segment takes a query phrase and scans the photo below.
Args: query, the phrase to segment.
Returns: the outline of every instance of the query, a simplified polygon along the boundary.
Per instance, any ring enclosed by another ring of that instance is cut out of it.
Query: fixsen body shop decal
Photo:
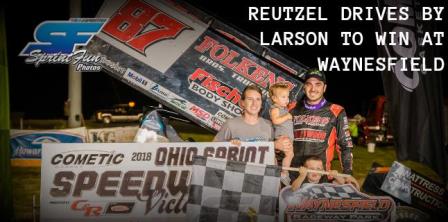
[[[303,94],[301,90],[302,84],[298,79],[292,76],[304,68],[297,64],[287,60],[268,50],[263,53],[264,59],[259,51],[253,51],[259,45],[253,40],[207,15],[199,10],[180,1],[134,0],[124,1],[105,2],[96,17],[100,18],[110,18],[103,28],[89,43],[87,47],[89,53],[103,56],[102,67],[110,74],[135,88],[139,91],[204,127],[215,131],[220,129],[225,120],[232,117],[240,116],[242,111],[238,104],[243,90],[248,84],[257,84],[263,91],[266,96],[268,88],[273,84],[280,81],[288,83],[291,89],[291,100],[298,100]]]

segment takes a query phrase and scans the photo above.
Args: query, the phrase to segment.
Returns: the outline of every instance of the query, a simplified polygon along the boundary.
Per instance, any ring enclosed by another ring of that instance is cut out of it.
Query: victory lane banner
[[[305,183],[302,187],[295,191],[292,190],[290,186],[284,188],[280,191],[279,200],[279,221],[285,221],[289,222],[296,221],[385,221],[395,221],[396,208],[395,203],[391,197],[385,196],[370,196],[359,191],[355,187],[350,184],[339,185],[327,183],[317,184]]]
[[[254,40],[193,7],[179,1],[132,0],[128,1],[106,1],[96,16],[100,18],[109,18],[99,33],[87,45],[88,52],[102,57],[101,66],[112,76],[124,82],[146,95],[169,107],[202,126],[216,132],[227,119],[241,115],[242,110],[238,105],[243,89],[250,84],[255,84],[263,90],[263,94],[267,96],[269,87],[276,82],[286,82],[291,90],[291,101],[295,101],[303,96],[302,83],[296,76],[305,69],[303,65],[281,56],[271,50],[263,48]],[[268,108],[265,104],[264,114]]]
[[[229,143],[217,142],[215,143],[149,143],[145,144],[125,143],[108,144],[100,143],[68,144],[44,144],[42,152],[40,213],[42,221],[83,221],[87,220],[104,221],[147,221],[153,219],[157,221],[185,221],[189,185],[192,175],[193,157],[200,156],[211,157],[260,164],[274,164],[274,150],[272,142],[242,143],[240,147],[233,146]]]

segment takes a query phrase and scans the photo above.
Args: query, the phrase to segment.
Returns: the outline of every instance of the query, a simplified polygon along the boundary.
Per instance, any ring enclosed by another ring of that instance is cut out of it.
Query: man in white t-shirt
[[[271,122],[259,116],[259,112],[261,111],[262,103],[262,93],[261,89],[254,85],[248,85],[243,91],[241,100],[239,102],[243,112],[242,116],[227,120],[215,137],[213,141],[218,142],[230,141],[236,145],[240,145],[241,141],[245,142],[264,141],[273,141],[274,137],[273,128]],[[287,152],[293,146],[287,136],[282,136],[284,137],[277,138],[274,143],[275,149],[283,152]]]
[[[250,85],[244,89],[240,103],[240,105],[243,110],[242,116],[233,118],[226,121],[214,139],[215,142],[220,141],[231,141],[236,140],[244,142],[269,141],[273,141],[274,138],[273,129],[271,122],[259,116],[262,104],[261,90],[256,85]]]

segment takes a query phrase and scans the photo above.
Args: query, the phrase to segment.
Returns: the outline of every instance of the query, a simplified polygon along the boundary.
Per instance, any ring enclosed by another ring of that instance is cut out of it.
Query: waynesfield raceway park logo
[[[370,196],[360,192],[350,184],[338,185],[326,183],[318,184],[305,183],[299,190],[294,191],[289,187],[284,188],[280,194],[280,205],[281,215],[286,217],[288,222],[299,221],[380,221],[384,222],[389,221],[395,221],[395,212],[396,208],[395,203],[391,197],[385,196]]]
[[[98,33],[101,30],[107,19],[87,18],[73,18],[67,21],[44,21],[37,26],[34,32],[34,38],[35,42],[29,42],[20,53],[19,56],[23,56],[27,57],[24,61],[28,64],[33,64],[37,67],[42,64],[71,64],[75,66],[76,71],[91,72],[97,72],[101,70],[100,64],[102,57],[98,55],[90,54],[84,49],[82,47],[87,45],[94,35]]]

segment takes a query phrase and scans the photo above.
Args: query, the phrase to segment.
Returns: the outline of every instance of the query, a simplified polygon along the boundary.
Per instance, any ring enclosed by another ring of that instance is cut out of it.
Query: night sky
[[[224,1],[188,0],[195,6],[253,36],[258,38],[261,30],[268,34],[274,31],[329,31],[329,46],[274,46],[275,49],[309,67],[318,66],[316,57],[321,56],[372,57],[377,56],[377,47],[374,42],[374,33],[376,26],[375,21],[349,22],[339,21],[339,11],[335,8],[343,4],[329,6],[327,3],[332,1],[303,1],[281,0],[262,1],[254,0]],[[33,34],[35,27],[40,23],[46,20],[69,20],[69,1],[62,1],[57,3],[31,1],[24,3],[26,7],[8,4],[6,6],[7,50],[8,50],[11,112],[23,112],[26,118],[63,118],[63,106],[68,94],[68,67],[64,65],[53,65],[45,64],[37,68],[24,62],[25,58],[17,56],[28,42],[34,41]],[[326,96],[327,100],[344,105],[349,116],[366,111],[369,100],[375,96],[384,94],[380,72],[327,72],[328,86]],[[85,118],[89,118],[96,109],[107,108],[117,103],[126,103],[131,100],[136,101],[137,106],[146,105],[154,105],[156,102],[107,74],[102,72],[99,73],[83,73],[83,111]],[[324,14],[330,21],[296,21],[284,22],[248,21],[248,6],[271,6],[276,5],[317,6],[322,4]],[[340,31],[359,31],[364,33],[364,43],[360,46],[341,46],[339,35]],[[94,17],[104,1],[93,0],[82,2],[83,17]],[[448,43],[446,35],[442,50],[443,56],[447,64]],[[447,27],[448,12],[444,12],[444,23],[439,27]],[[444,86],[448,86],[446,74],[448,67],[444,69]],[[348,6],[347,1],[336,1],[343,2],[344,6]],[[445,98],[447,93],[445,88]]]

